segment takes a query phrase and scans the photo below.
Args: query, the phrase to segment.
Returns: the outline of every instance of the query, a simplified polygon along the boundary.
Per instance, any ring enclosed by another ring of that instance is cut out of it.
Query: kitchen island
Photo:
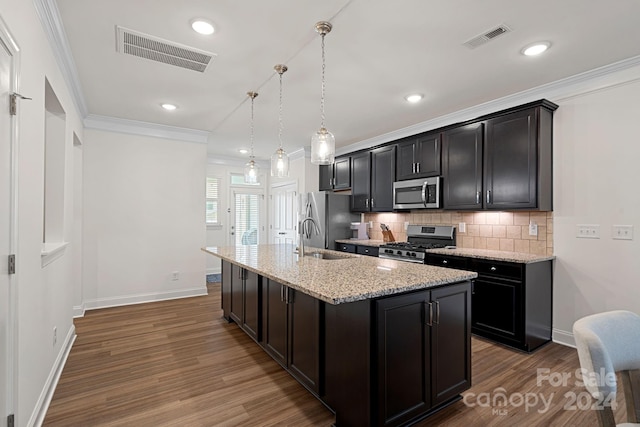
[[[258,246],[210,247],[203,250],[222,259],[222,305],[225,318],[236,323],[295,378],[336,413],[336,426],[382,425],[387,426],[407,425],[459,400],[459,394],[471,386],[470,300],[472,280],[478,275],[473,272],[421,265],[311,248],[309,256],[295,255],[293,245],[256,245]]]

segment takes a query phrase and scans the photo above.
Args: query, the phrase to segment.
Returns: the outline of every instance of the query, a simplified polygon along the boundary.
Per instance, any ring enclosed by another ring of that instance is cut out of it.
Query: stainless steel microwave
[[[404,181],[397,181],[393,183],[393,208],[401,210],[408,209],[435,209],[440,208],[440,187],[441,177],[430,177]]]

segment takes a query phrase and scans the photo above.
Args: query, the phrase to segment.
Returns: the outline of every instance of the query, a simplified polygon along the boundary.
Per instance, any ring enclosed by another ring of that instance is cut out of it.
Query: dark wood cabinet
[[[439,176],[441,171],[441,136],[439,132],[434,133],[422,134],[419,136],[409,138],[405,141],[397,143],[396,180],[405,180],[424,177]]]
[[[351,253],[355,253],[374,257],[378,257],[379,252],[379,248],[377,246],[361,245],[352,244],[344,243],[339,243],[337,242],[335,246],[336,250],[339,251]]]
[[[234,264],[231,265],[230,285],[229,318],[239,325],[245,332],[255,340],[259,342],[261,333],[260,328],[261,320],[260,315],[261,311],[260,302],[260,276],[253,272],[249,271]],[[226,278],[223,277],[223,283]],[[225,309],[223,306],[223,314]],[[225,272],[223,269],[223,276]]]
[[[334,164],[328,165],[323,165],[319,166],[319,190],[322,191],[343,190],[351,188],[351,157],[348,156],[344,157],[339,157],[335,159]]]
[[[290,372],[298,381],[315,394],[319,396],[322,392],[321,339],[321,325],[323,321],[322,303],[317,299],[294,290],[278,282],[264,278],[263,283],[263,323],[263,337],[262,346],[273,358]]]
[[[551,210],[552,197],[551,180],[552,169],[551,158],[551,119],[552,111],[542,107],[535,107],[486,120],[486,133],[484,165],[485,208],[502,210],[525,209]]]
[[[471,290],[468,282],[460,284],[381,299],[376,302],[377,358],[377,378],[379,382],[377,402],[379,425],[390,426],[402,425],[427,412],[432,408],[456,398],[459,393],[469,388],[471,384],[470,332]]]
[[[357,247],[355,244],[340,243],[336,243],[336,250],[339,251],[351,253],[356,253]]]
[[[395,161],[396,146],[386,146],[369,151],[352,155],[352,166],[351,173],[352,181],[351,210],[355,212],[388,212],[393,210],[393,183],[395,179]]]
[[[551,340],[552,310],[552,261],[545,261],[523,264],[474,259],[469,262],[469,268],[478,273],[478,277],[474,282],[472,294],[472,329],[473,333],[525,351],[530,352]]]
[[[229,315],[230,313],[231,292],[232,290],[231,286],[232,274],[232,265],[230,262],[222,260],[221,263],[221,304],[223,311],[223,316],[228,322],[230,319]]]
[[[546,101],[540,101],[494,114],[490,117],[481,118],[475,123],[450,129],[443,133],[442,167],[443,171],[443,205],[445,209],[531,210],[552,211],[552,117],[557,105]]]
[[[482,177],[484,127],[483,123],[475,123],[449,130],[443,133],[442,171],[443,175],[442,187],[443,191],[443,209],[482,209]]]

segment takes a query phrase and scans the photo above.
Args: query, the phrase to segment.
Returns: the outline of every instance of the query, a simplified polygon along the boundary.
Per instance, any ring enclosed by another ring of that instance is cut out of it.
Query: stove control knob
[[[398,250],[397,253],[398,255],[402,255],[402,251],[400,250]]]

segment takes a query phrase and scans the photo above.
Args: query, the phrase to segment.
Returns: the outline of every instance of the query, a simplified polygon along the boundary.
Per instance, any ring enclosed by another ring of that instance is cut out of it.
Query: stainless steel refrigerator
[[[328,249],[335,249],[335,240],[340,239],[347,239],[351,238],[352,232],[350,227],[352,222],[356,222],[360,221],[360,214],[350,212],[350,196],[331,192],[312,192],[300,194],[300,201],[299,220],[309,217],[313,218],[318,227],[318,235],[310,221],[307,221],[302,228],[305,247],[309,246],[312,247]]]

